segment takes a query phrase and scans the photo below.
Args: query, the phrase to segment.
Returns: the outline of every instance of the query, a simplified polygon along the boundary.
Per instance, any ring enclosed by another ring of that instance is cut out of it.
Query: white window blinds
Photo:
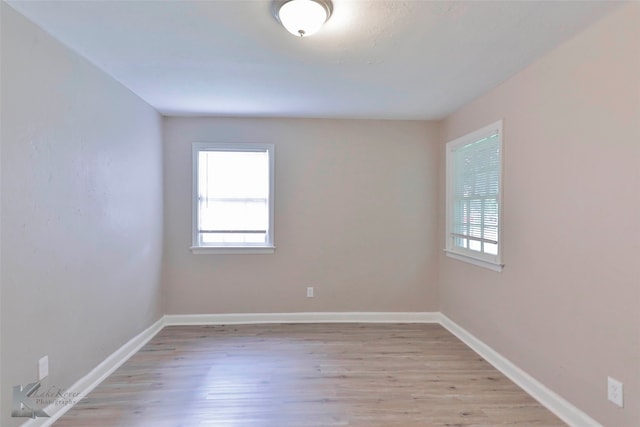
[[[500,236],[501,156],[502,142],[501,121],[495,124],[449,143],[447,152],[448,204],[447,250],[459,254],[500,264]]]
[[[195,191],[194,246],[204,247],[213,246],[272,246],[272,215],[273,207],[272,146],[220,144],[195,144],[194,148],[195,176]]]

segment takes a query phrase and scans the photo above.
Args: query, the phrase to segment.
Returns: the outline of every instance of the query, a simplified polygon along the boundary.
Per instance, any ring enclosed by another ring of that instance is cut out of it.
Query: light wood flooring
[[[231,427],[428,427],[565,426],[561,421],[438,324],[281,324],[275,325],[184,326],[166,327],[144,347],[56,423],[55,427],[90,426],[164,427],[187,426]]]

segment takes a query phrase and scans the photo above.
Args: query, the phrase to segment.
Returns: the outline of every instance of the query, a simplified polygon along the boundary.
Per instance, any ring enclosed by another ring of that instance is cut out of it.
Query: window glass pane
[[[467,245],[468,239],[463,238],[459,237],[455,237],[454,239],[455,243],[455,246],[462,248],[467,248]]]
[[[201,244],[218,244],[223,243],[227,244],[238,243],[251,243],[255,244],[262,243],[266,243],[266,233],[201,233]]]
[[[484,238],[491,241],[498,241],[498,231],[497,227],[485,227],[484,230]]]
[[[455,204],[454,221],[454,233],[459,234],[468,235],[469,231],[468,225],[469,225],[469,200],[456,200]]]
[[[475,199],[470,201],[469,229],[469,235],[478,238],[482,237],[482,201]]]
[[[267,152],[241,152],[219,151],[200,151],[199,156],[199,198],[215,198],[219,199],[230,198],[258,198],[267,199],[269,190],[269,161]]]
[[[229,200],[205,199],[200,201],[200,230],[267,230],[268,206],[266,199],[260,200],[253,199],[243,200]]]
[[[451,239],[453,246],[491,255],[498,255],[498,243],[499,215],[500,153],[501,137],[497,131],[495,134],[473,141],[458,140],[449,153],[450,157],[448,179],[453,180],[448,188],[454,193],[449,195],[451,202],[449,215]],[[464,236],[474,237],[466,240]]]
[[[203,149],[197,152],[197,224],[198,244],[204,245],[221,244],[262,244],[269,243],[270,203],[270,162],[268,150],[250,151],[234,151],[225,147],[219,150]]]
[[[497,255],[498,253],[498,247],[496,244],[486,243],[484,245],[484,251],[489,254],[493,255]]]
[[[484,218],[484,225],[487,227],[497,227],[498,223],[498,204],[497,199],[486,199],[484,205],[484,212],[483,210]]]

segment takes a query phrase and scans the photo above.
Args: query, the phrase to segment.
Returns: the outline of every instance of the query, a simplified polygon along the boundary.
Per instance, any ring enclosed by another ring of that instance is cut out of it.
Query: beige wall
[[[450,140],[496,120],[504,118],[504,273],[496,273],[440,256],[440,304],[443,312],[503,355],[606,426],[629,427],[640,425],[640,204],[640,2],[624,6],[490,92],[461,109],[443,122],[443,141]],[[622,410],[607,401],[607,375],[624,382],[626,405]],[[444,193],[440,194],[440,229],[444,228]],[[445,156],[441,146],[441,163]]]
[[[0,386],[2,426],[17,426],[26,419],[10,418],[12,386],[37,381],[37,362],[40,357],[49,354],[50,376],[43,383],[43,390],[53,386],[64,390],[160,316],[160,288],[162,229],[161,119],[155,111],[114,80],[57,42],[2,2],[2,117],[1,143],[2,263],[2,381]]]
[[[640,213],[640,46],[636,32],[640,21],[640,3],[623,7],[441,123],[385,121],[277,119],[165,118],[162,130],[158,114],[123,87],[56,42],[2,2],[1,269],[2,425],[18,425],[8,418],[11,386],[35,380],[37,358],[49,354],[51,375],[46,384],[66,388],[165,312],[173,314],[243,312],[351,311],[435,311],[439,309],[516,364],[606,426],[640,426],[640,235],[637,224]],[[268,255],[191,255],[191,142],[273,142],[276,146],[276,253]],[[444,142],[503,117],[505,121],[504,273],[496,273],[443,257],[444,237]],[[607,374],[625,383],[626,407],[620,410],[605,400]],[[164,310],[159,292],[163,228],[161,134],[164,140]],[[316,298],[305,298],[306,286],[316,287]]]
[[[165,195],[165,280],[169,313],[282,312],[323,311],[425,311],[436,309],[435,266],[437,247],[437,162],[438,150],[436,126],[425,122],[332,120],[188,118],[164,118]],[[192,255],[189,249],[191,242],[191,142],[253,142],[274,143],[276,147],[275,253],[264,255]],[[307,286],[315,286],[315,298],[307,299],[305,293]]]

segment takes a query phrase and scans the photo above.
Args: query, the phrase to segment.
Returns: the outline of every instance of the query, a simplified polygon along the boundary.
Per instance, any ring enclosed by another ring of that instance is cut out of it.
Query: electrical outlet
[[[307,287],[307,297],[310,298],[314,297],[314,288],[312,287]]]
[[[38,363],[38,381],[40,381],[49,375],[48,355],[41,358]]]
[[[621,382],[610,377],[608,377],[608,400],[620,407],[623,407],[623,385]]]

